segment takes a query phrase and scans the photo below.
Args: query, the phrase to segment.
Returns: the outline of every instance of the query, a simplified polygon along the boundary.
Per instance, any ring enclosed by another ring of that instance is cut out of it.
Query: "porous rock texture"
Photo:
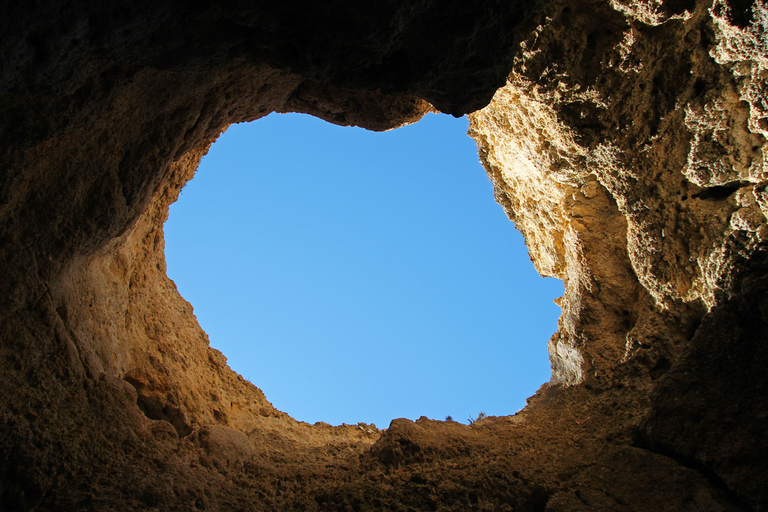
[[[0,510],[277,510],[768,511],[768,284],[766,250],[768,202],[765,142],[768,131],[768,10],[762,0],[615,0],[355,2],[154,2],[37,2],[0,5],[0,340]],[[162,227],[172,203],[217,135],[231,123],[255,120],[273,111],[309,113],[338,124],[384,130],[415,121],[432,109],[456,115],[470,113],[470,128],[501,205],[525,236],[533,263],[542,274],[562,278],[566,285],[558,331],[549,341],[553,378],[514,416],[486,418],[470,426],[448,421],[395,419],[385,431],[368,425],[308,425],[274,409],[258,388],[231,371],[197,324],[192,309],[165,274]]]

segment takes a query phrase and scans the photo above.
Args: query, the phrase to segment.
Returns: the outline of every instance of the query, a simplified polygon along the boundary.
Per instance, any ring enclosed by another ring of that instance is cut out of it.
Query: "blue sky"
[[[301,421],[337,424],[364,422],[383,428],[398,417],[466,420],[482,411],[490,415],[514,414],[550,375],[546,346],[560,311],[552,300],[563,293],[562,281],[539,277],[530,261],[521,236],[493,199],[492,186],[479,163],[474,142],[466,135],[467,120],[432,113],[413,125],[382,133],[332,125],[310,116],[273,114],[256,122],[231,126],[203,159],[194,179],[186,185],[165,226],[168,273],[193,308],[212,345],[227,355],[229,366],[262,389],[274,406]]]

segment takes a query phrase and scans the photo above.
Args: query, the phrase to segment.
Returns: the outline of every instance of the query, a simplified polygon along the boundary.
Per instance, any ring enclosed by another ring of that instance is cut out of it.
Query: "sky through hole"
[[[165,226],[168,274],[192,306],[213,347],[223,352],[232,368],[262,389],[275,407],[302,421],[335,424],[365,422],[384,428],[397,417],[465,420],[481,411],[491,415],[514,414],[550,375],[545,343],[555,330],[559,308],[551,302],[562,293],[562,281],[540,277],[533,268],[521,237],[493,199],[492,187],[478,161],[473,141],[466,134],[467,120],[431,114],[418,123],[384,133],[335,126],[309,116],[273,114],[256,122],[232,126],[212,147],[195,176],[184,189]]]

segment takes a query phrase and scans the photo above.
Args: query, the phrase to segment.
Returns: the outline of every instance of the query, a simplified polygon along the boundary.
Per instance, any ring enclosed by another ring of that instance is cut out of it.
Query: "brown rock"
[[[308,2],[183,4],[159,0],[122,3],[44,2],[0,7],[0,269],[0,510],[565,510],[768,510],[768,421],[766,243],[768,237],[765,141],[768,136],[766,6],[760,1],[555,0],[536,2]],[[165,274],[163,226],[171,204],[213,141],[231,123],[255,120],[272,112],[306,112],[335,123],[383,130],[410,123],[434,108],[457,116],[472,111],[470,130],[503,208],[524,234],[536,269],[566,283],[558,332],[548,341],[554,376],[517,416],[485,418],[470,427],[452,422],[396,420],[383,432],[365,425],[306,425],[273,408],[259,389],[230,370],[223,355],[210,347],[189,306]]]
[[[194,441],[202,450],[207,455],[217,464],[230,465],[240,462],[250,460],[253,456],[253,450],[250,442],[246,436],[235,430],[218,425],[211,425],[202,428],[194,434]]]

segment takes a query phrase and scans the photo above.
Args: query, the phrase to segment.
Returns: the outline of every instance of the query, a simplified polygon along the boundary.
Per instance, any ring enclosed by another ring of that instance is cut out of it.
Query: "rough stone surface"
[[[207,3],[159,0],[124,3],[51,2],[0,6],[0,341],[0,510],[279,510],[768,511],[768,286],[766,249],[768,202],[765,142],[768,131],[768,9],[762,0],[554,0],[537,2],[351,2]],[[231,123],[255,120],[271,112],[303,111],[335,123],[383,130],[416,121],[433,108],[456,115],[472,112],[470,129],[501,205],[525,236],[536,269],[566,282],[558,331],[549,341],[553,378],[514,416],[485,418],[470,426],[453,422],[396,420],[383,432],[367,425],[307,425],[275,409],[259,389],[230,370],[197,324],[192,309],[165,274],[163,226],[171,204],[217,135]]]

